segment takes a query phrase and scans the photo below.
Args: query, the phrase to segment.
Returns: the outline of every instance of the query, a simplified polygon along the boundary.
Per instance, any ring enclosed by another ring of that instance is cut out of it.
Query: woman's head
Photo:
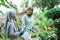
[[[16,11],[11,9],[5,13],[7,13],[7,20],[10,21],[11,19],[16,20],[16,15],[15,17]]]

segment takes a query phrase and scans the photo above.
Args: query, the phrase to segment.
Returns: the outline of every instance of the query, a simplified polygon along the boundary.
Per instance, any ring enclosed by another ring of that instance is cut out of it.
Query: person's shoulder
[[[8,22],[9,25],[13,24],[13,20],[12,20]]]
[[[26,13],[23,17],[23,18],[27,17]]]

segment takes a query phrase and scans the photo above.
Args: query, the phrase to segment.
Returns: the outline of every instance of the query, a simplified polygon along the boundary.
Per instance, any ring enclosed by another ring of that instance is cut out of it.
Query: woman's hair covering
[[[10,9],[6,12],[7,16],[6,23],[11,20],[12,19],[13,19],[14,14],[15,16],[16,11],[12,9]],[[7,25],[8,24],[6,24],[6,25]]]
[[[16,11],[12,9],[10,9],[6,12],[7,14],[7,19],[9,22],[12,18],[13,19],[14,14],[15,16]]]
[[[33,7],[28,7],[27,10],[31,9],[33,12]]]

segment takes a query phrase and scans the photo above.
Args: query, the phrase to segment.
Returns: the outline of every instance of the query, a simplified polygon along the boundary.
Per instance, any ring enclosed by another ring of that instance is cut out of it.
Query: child
[[[24,16],[22,22],[23,28],[27,27],[25,28],[29,29],[25,31],[24,35],[23,35],[25,40],[32,40],[31,37],[31,32],[30,31],[34,32],[33,28],[34,24],[34,19],[33,12],[33,8],[29,7],[27,10],[27,14],[25,15]]]

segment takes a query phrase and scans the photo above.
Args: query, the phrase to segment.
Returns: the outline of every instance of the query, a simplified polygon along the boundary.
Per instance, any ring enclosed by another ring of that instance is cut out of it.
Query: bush
[[[38,36],[39,36],[40,40],[57,40],[57,34],[56,36],[57,30],[57,28],[55,28],[55,19],[57,19],[59,18],[60,14],[60,8],[53,8],[51,9],[46,11],[41,14],[38,14],[38,17],[36,14],[37,18],[42,18],[42,20],[38,20],[35,22],[35,26],[38,26],[40,28],[40,32]],[[47,19],[48,19],[48,20],[47,21]],[[56,21],[57,21],[58,20],[56,20]],[[59,23],[59,22],[58,21],[58,23]]]
[[[53,8],[51,9],[50,9],[45,12],[44,11],[45,14],[45,18],[46,16],[49,20],[50,18],[54,20],[60,18],[60,8]]]

